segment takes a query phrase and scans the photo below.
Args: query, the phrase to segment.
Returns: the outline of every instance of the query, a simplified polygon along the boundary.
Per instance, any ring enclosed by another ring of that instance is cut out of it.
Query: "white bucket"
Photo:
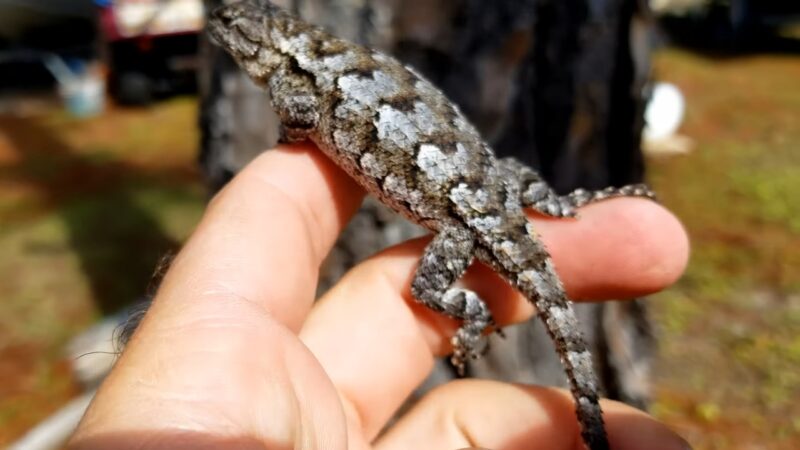
[[[645,126],[643,132],[645,139],[654,140],[664,139],[675,134],[683,120],[686,107],[684,98],[678,87],[669,83],[658,82],[654,87],[652,95],[644,113],[645,119]]]
[[[72,78],[60,86],[60,93],[68,112],[72,115],[77,117],[86,118],[95,116],[103,112],[105,101],[105,93],[106,89],[105,82],[102,76],[94,71],[89,70],[83,75]]]

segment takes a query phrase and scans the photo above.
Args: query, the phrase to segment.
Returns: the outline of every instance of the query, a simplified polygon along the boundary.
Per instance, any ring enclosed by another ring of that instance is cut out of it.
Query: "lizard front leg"
[[[494,326],[494,321],[486,304],[472,291],[452,286],[463,275],[473,259],[475,239],[471,231],[458,225],[448,225],[443,227],[426,248],[411,285],[412,293],[416,299],[435,311],[444,313],[452,317],[463,320],[463,323],[453,338],[453,354],[451,361],[460,375],[464,375],[467,359],[476,359],[482,354],[479,350],[483,331]]]
[[[633,184],[617,188],[611,187],[600,190],[594,190],[578,189],[564,196],[559,195],[532,169],[513,158],[503,158],[501,162],[507,175],[520,183],[520,200],[523,207],[531,208],[540,213],[547,216],[560,218],[577,216],[576,209],[589,204],[615,197],[640,197],[655,199],[655,195],[645,184]]]
[[[290,65],[283,65],[270,80],[271,102],[280,120],[280,133],[279,142],[284,143],[300,142],[306,140],[318,126],[320,118],[320,112],[319,95],[313,81],[307,73],[299,72]]]

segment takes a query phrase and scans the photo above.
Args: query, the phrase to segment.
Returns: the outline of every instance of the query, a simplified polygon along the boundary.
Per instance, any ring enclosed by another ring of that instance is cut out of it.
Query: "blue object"
[[[108,7],[112,6],[113,0],[94,0],[94,2],[97,6],[102,7]]]
[[[83,60],[75,58],[67,58],[65,62],[74,76],[79,76],[83,75],[86,71],[86,64]]]

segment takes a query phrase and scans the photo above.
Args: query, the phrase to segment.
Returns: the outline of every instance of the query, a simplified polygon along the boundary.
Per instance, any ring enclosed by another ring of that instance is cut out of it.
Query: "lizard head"
[[[264,83],[272,73],[285,59],[280,50],[280,43],[288,30],[283,29],[299,23],[285,11],[265,0],[246,0],[217,8],[211,13],[207,26],[208,31],[214,41],[228,52],[255,81]]]

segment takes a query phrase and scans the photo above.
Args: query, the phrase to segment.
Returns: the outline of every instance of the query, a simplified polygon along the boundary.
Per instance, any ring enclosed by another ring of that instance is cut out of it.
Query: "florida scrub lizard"
[[[527,207],[551,217],[574,217],[576,208],[605,198],[620,196],[653,196],[642,184],[596,191],[581,190],[559,197],[536,172],[513,159],[499,159],[458,109],[424,77],[389,56],[334,37],[322,29],[303,22],[265,0],[250,0],[221,7],[213,12],[207,28],[216,42],[227,50],[256,83],[267,88],[282,125],[284,142],[311,140],[371,194],[407,218],[436,234],[425,250],[412,282],[412,295],[427,306],[464,322],[453,338],[453,363],[462,374],[468,359],[479,357],[484,331],[497,328],[486,305],[473,291],[453,286],[475,258],[488,265],[522,292],[535,306],[550,335],[566,369],[585,443],[591,450],[608,449],[591,356],[579,330],[577,320],[549,256],[522,210]]]

